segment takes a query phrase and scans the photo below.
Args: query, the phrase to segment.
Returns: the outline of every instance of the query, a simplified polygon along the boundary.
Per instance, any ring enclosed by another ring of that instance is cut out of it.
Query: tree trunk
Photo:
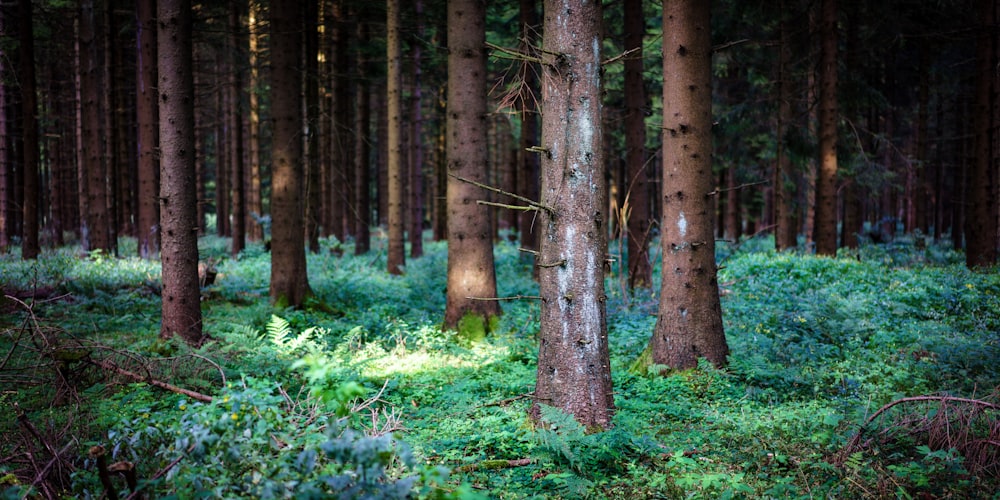
[[[552,406],[572,415],[589,430],[601,430],[610,427],[614,408],[608,346],[604,276],[607,259],[606,226],[602,215],[607,197],[602,129],[600,27],[602,16],[600,3],[577,0],[545,0],[544,7],[542,86],[542,112],[541,204],[547,207],[539,210],[538,226],[542,232],[538,260],[541,303],[540,334],[536,389],[531,415],[537,423],[541,415],[540,405]]]
[[[816,209],[814,235],[817,255],[834,256],[837,249],[837,191],[836,187],[837,165],[837,126],[838,122],[837,99],[837,0],[821,0],[820,34],[821,42],[819,113],[819,172],[816,185]]]
[[[39,140],[37,118],[37,99],[35,71],[32,5],[30,0],[19,0],[20,18],[19,35],[20,39],[20,72],[18,76],[21,87],[22,119],[22,140],[23,196],[22,259],[36,259],[40,252],[39,239],[39,205],[40,193],[39,170]]]
[[[786,145],[786,136],[793,120],[792,105],[792,77],[791,68],[792,60],[791,43],[788,37],[791,21],[787,14],[783,14],[780,26],[780,35],[778,89],[778,109],[776,133],[777,148],[773,184],[775,235],[775,249],[780,251],[795,247],[797,243],[797,228],[795,227],[791,201],[792,195],[788,188],[792,170],[791,160]],[[783,12],[786,3],[782,2],[781,7]]]
[[[260,140],[259,69],[259,42],[261,25],[259,21],[259,4],[255,2],[250,2],[248,49],[249,65],[249,118],[248,122],[249,132],[249,182],[248,205],[249,215],[252,220],[247,231],[250,241],[260,241],[264,239],[264,227],[262,222],[264,215],[261,191]]]
[[[424,37],[423,0],[414,0],[415,12],[416,35],[411,46],[413,61],[411,104],[409,182],[409,202],[410,224],[409,230],[410,256],[416,258],[423,255],[423,226],[424,222],[423,185],[423,176],[424,152],[423,139],[422,86],[421,47]]]
[[[306,173],[305,196],[306,216],[304,220],[309,252],[319,253],[319,242],[321,214],[320,179],[320,170],[326,167],[318,161],[319,157],[318,129],[320,117],[319,108],[319,67],[318,60],[319,48],[318,27],[315,23],[318,19],[318,0],[312,0],[299,4],[304,10],[304,53],[305,107],[306,113],[304,135],[305,144],[303,161]]]
[[[625,30],[625,50],[636,50],[624,61],[626,163],[628,174],[623,186],[630,211],[627,222],[628,260],[629,284],[631,288],[648,288],[652,286],[652,265],[649,255],[650,234],[652,223],[650,216],[645,144],[645,112],[647,106],[643,77],[643,37],[646,29],[641,0],[626,0],[624,6]]]
[[[137,228],[136,232],[139,256],[144,259],[156,259],[160,252],[159,207],[158,109],[156,83],[157,77],[156,0],[142,0],[137,3],[137,60],[136,118],[138,125],[137,147],[138,151],[138,179]]]
[[[8,253],[11,240],[11,232],[12,222],[11,218],[13,190],[13,163],[11,128],[9,124],[12,117],[9,108],[10,82],[0,81],[0,255]],[[5,74],[9,71],[8,62],[10,55],[5,47],[0,46],[0,74]],[[6,9],[0,6],[0,32],[6,32],[8,27],[11,23]]]
[[[356,167],[356,159],[352,153],[357,139],[356,134],[352,131],[350,73],[345,70],[336,70],[334,87],[333,139],[334,183],[333,202],[335,208],[333,213],[334,235],[341,241],[345,241],[356,229],[356,184],[359,180],[351,175]],[[343,11],[343,1],[334,4],[336,24],[334,32],[336,39],[334,58],[338,68],[346,68],[350,66],[349,56],[350,32],[347,28],[348,21]],[[366,94],[370,91],[365,89]]]
[[[405,263],[404,232],[404,208],[403,204],[404,184],[404,169],[402,145],[403,140],[401,43],[400,0],[387,0],[387,128],[387,202],[388,242],[387,265],[389,274],[402,274]]]
[[[997,264],[997,166],[994,162],[995,137],[994,120],[997,105],[993,95],[998,78],[995,70],[997,63],[996,33],[990,28],[996,25],[996,2],[989,0],[980,0],[979,6],[982,25],[977,45],[976,59],[977,63],[975,116],[974,120],[975,149],[966,184],[965,242],[966,248],[966,263],[968,268],[986,268]]]
[[[476,202],[486,198],[487,192],[456,177],[460,177],[481,183],[488,183],[486,167],[487,161],[485,18],[485,4],[479,0],[448,0],[448,42],[447,155],[449,177],[447,181],[448,225],[448,257],[446,307],[444,325],[476,340],[488,331],[493,318],[501,313],[497,300],[486,300],[496,297],[496,282],[489,208]],[[477,328],[468,327],[466,317],[474,317],[479,324]]]
[[[305,24],[297,2],[293,0],[278,0],[271,3],[270,39],[271,43],[273,144],[272,149],[272,195],[271,199],[272,227],[270,299],[279,307],[300,306],[310,293],[305,256],[303,161],[303,147],[301,136],[303,125],[302,97],[302,76],[300,64],[300,32]]]
[[[371,180],[369,159],[371,151],[369,136],[371,116],[371,99],[370,86],[363,84],[358,85],[356,95],[356,103],[357,111],[355,116],[354,137],[356,154],[353,161],[355,200],[354,228],[355,238],[355,255],[361,255],[367,253],[370,249],[370,226],[371,222],[370,191],[370,184]],[[369,72],[367,59],[359,55],[357,62],[358,77],[359,81],[363,82]],[[368,42],[368,23],[359,23],[357,30],[359,46],[365,46]]]
[[[198,265],[195,158],[194,139],[194,92],[192,66],[192,19],[190,0],[159,0],[157,14],[158,30],[158,85],[160,109],[159,120],[161,184],[159,193],[162,235],[162,312],[161,337],[167,338],[178,335],[191,345],[199,345],[202,340],[202,321],[198,272]]]
[[[86,216],[83,242],[85,251],[96,250],[112,251],[109,229],[111,222],[107,205],[107,170],[102,146],[100,104],[101,75],[98,58],[98,45],[96,15],[93,0],[81,0],[79,17],[81,119],[80,126],[82,137],[81,164],[85,176],[83,189],[87,199]]]
[[[519,101],[521,105],[521,132],[518,159],[518,193],[532,200],[538,200],[540,195],[540,158],[538,153],[529,149],[538,146],[538,122],[535,98],[537,94],[537,68],[535,63],[528,61],[521,61],[522,86]],[[536,0],[519,0],[520,49],[527,54],[536,49],[535,45],[538,37],[539,22],[536,4]],[[532,211],[523,211],[519,217],[519,233],[521,245],[525,249],[534,251],[538,249],[538,236],[541,231],[537,224],[537,213]],[[527,256],[532,254],[528,252],[523,252]]]
[[[728,350],[723,328],[716,270],[713,219],[714,194],[711,161],[712,145],[710,4],[701,0],[664,0],[663,85],[663,184],[664,188],[661,244],[663,256],[663,268],[658,319],[650,345],[652,362],[676,369],[695,368],[699,358],[705,358],[716,366],[725,366]]]
[[[243,69],[245,65],[243,58],[243,1],[230,2],[229,11],[229,31],[230,51],[228,55],[230,63],[231,79],[228,86],[230,97],[230,153],[231,229],[232,240],[231,245],[231,255],[236,258],[245,247],[246,231],[245,189],[244,123],[242,96],[244,91]]]

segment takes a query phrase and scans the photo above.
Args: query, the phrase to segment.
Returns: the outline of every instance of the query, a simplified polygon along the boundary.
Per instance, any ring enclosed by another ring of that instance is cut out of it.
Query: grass
[[[103,444],[115,460],[130,460],[155,495],[305,496],[336,484],[353,493],[385,497],[608,498],[827,497],[990,497],[999,487],[996,446],[976,455],[939,439],[943,414],[964,415],[970,436],[996,431],[1000,360],[1000,274],[965,270],[960,254],[940,245],[918,250],[903,240],[890,246],[866,246],[833,259],[769,251],[766,239],[720,250],[724,318],[731,355],[727,370],[709,367],[647,379],[626,370],[646,345],[655,322],[656,291],[628,293],[616,268],[608,277],[609,334],[617,411],[612,431],[588,435],[555,409],[545,411],[548,430],[533,430],[525,418],[534,384],[539,305],[531,300],[505,302],[499,326],[483,343],[469,344],[438,328],[443,314],[447,250],[443,243],[426,243],[425,257],[408,261],[405,277],[387,276],[383,252],[354,257],[349,242],[342,257],[325,249],[309,258],[310,284],[326,307],[276,311],[267,301],[269,255],[254,245],[236,260],[227,257],[225,239],[204,238],[199,251],[218,265],[218,282],[204,291],[205,329],[214,340],[198,350],[156,339],[159,327],[158,266],[129,255],[115,259],[70,248],[46,252],[37,263],[20,262],[16,253],[0,256],[0,283],[7,292],[39,290],[39,298],[0,304],[0,354],[11,354],[0,366],[4,418],[0,419],[0,484],[13,496],[33,483],[37,466],[27,456],[53,458],[41,442],[65,451],[34,492],[58,491],[71,496],[97,496],[102,490],[88,446]],[[58,342],[213,397],[208,404],[76,363],[59,372],[51,349]],[[504,242],[496,247],[499,295],[538,295],[529,266],[514,244]],[[977,414],[944,401],[900,404],[874,422],[867,419],[885,404],[920,395],[955,396],[982,402]],[[53,383],[60,373],[73,375],[66,385]],[[37,438],[27,432],[25,421],[40,430]],[[861,429],[868,440],[851,440]]]

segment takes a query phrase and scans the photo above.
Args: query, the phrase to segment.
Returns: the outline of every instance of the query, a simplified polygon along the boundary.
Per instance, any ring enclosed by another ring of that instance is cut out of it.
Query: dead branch
[[[517,300],[523,300],[527,299],[540,300],[541,298],[540,296],[518,295],[513,296],[503,297],[473,297],[469,296],[465,298],[469,300],[484,301],[494,301]]]
[[[103,369],[126,377],[141,382],[145,382],[156,387],[187,396],[193,399],[205,402],[212,402],[212,397],[192,390],[184,389],[162,381],[130,371],[120,367],[109,361],[103,360],[88,359],[87,362]]]
[[[480,462],[459,467],[456,470],[464,473],[473,472],[480,469],[487,470],[493,470],[518,467],[529,465],[534,463],[534,459],[528,458],[521,458],[523,459],[500,460],[484,460]]]
[[[481,188],[507,196],[526,203],[536,208],[545,210],[551,214],[555,213],[555,209],[516,194],[507,192],[503,190],[465,178],[452,174],[447,174],[450,176],[460,181],[468,183]]]
[[[602,65],[609,65],[620,60],[628,57],[641,49],[641,47],[635,47],[625,51],[618,55],[608,59],[602,62]]]

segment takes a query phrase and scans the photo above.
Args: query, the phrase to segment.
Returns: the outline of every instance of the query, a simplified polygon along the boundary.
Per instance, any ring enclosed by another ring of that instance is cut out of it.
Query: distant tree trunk
[[[819,173],[816,186],[816,211],[814,233],[817,255],[832,256],[836,254],[837,244],[837,190],[836,185],[837,167],[837,126],[838,122],[837,93],[837,0],[821,0],[820,36],[821,42],[819,113]]]
[[[416,258],[423,255],[423,248],[422,241],[424,216],[423,195],[423,165],[424,161],[423,138],[422,89],[421,47],[424,37],[423,0],[414,0],[415,11],[416,35],[411,46],[413,70],[412,81],[410,129],[409,198],[410,228],[409,226],[410,256]]]
[[[11,149],[12,144],[9,107],[10,83],[0,79],[0,255],[8,253],[11,240],[11,213],[13,189],[13,155]],[[5,74],[9,71],[8,62],[10,55],[5,46],[0,46],[0,74]],[[11,22],[7,10],[0,6],[0,32],[6,32]]]
[[[715,245],[713,224],[714,186],[711,164],[712,143],[710,3],[702,0],[664,0],[663,7],[663,80],[663,184],[664,188],[661,244],[663,256],[663,268],[658,319],[650,344],[652,363],[676,369],[695,368],[699,358],[705,358],[716,366],[725,366],[729,352],[723,328],[715,259]]]
[[[522,85],[519,101],[521,105],[521,132],[518,156],[518,193],[532,200],[538,200],[540,195],[540,158],[538,153],[528,149],[538,146],[538,123],[535,98],[537,94],[537,68],[534,62],[521,61],[521,71]],[[537,41],[539,24],[536,0],[520,0],[519,5],[520,39],[520,49],[526,54],[534,50]],[[537,212],[525,211],[519,215],[519,234],[522,247],[528,250],[538,250],[538,236],[542,230],[537,224]],[[526,251],[523,255],[533,255]]]
[[[104,154],[101,133],[100,95],[101,79],[98,56],[99,40],[97,36],[96,14],[93,0],[81,0],[80,5],[79,31],[80,49],[81,125],[82,140],[81,163],[85,176],[84,187],[87,199],[86,222],[84,244],[84,250],[113,251],[109,228],[112,223],[107,207],[107,168],[103,158]]]
[[[159,195],[162,233],[162,320],[160,337],[167,338],[177,335],[193,346],[200,344],[203,338],[198,269],[195,157],[194,140],[194,92],[192,66],[192,13],[190,0],[159,0],[157,14],[158,30],[158,87],[160,107],[159,122],[161,182]]]
[[[276,0],[271,3],[271,22],[270,26],[271,54],[273,142],[272,147],[272,185],[271,208],[273,222],[272,227],[270,298],[279,307],[300,306],[311,292],[308,281],[305,253],[304,215],[303,148],[301,137],[303,125],[302,97],[302,75],[300,63],[300,31],[304,25],[298,1],[290,0]]]
[[[388,242],[387,265],[389,274],[402,274],[405,265],[403,196],[404,192],[404,169],[402,149],[403,140],[401,43],[400,14],[400,0],[387,0],[387,99],[388,119],[387,149],[388,153],[387,164],[387,202]]]
[[[142,0],[137,2],[137,60],[136,118],[138,125],[137,147],[138,151],[138,179],[137,228],[136,232],[139,256],[144,259],[157,259],[160,251],[159,202],[158,120],[158,108],[156,84],[157,78],[156,0]]]
[[[466,316],[475,316],[482,324],[482,333],[488,332],[492,318],[501,313],[497,300],[483,300],[496,297],[496,282],[489,208],[476,202],[486,197],[486,192],[480,188],[455,178],[460,177],[482,183],[488,183],[486,169],[487,157],[485,19],[485,4],[479,0],[448,0],[448,74],[447,123],[448,171],[447,190],[448,212],[448,255],[445,327],[455,329]]]
[[[35,73],[32,5],[30,0],[19,0],[20,20],[19,32],[20,44],[20,73],[18,77],[21,87],[22,119],[22,133],[23,201],[22,258],[26,260],[37,258],[40,252],[39,237],[40,218],[39,213],[40,184],[39,177],[39,140],[37,118],[37,98]]]
[[[919,73],[918,94],[918,107],[915,142],[916,156],[913,192],[911,197],[913,209],[913,229],[921,231],[923,236],[927,236],[930,232],[930,218],[928,218],[928,211],[934,200],[927,180],[931,164],[928,155],[928,137],[931,71],[929,69],[929,49],[927,44],[921,44],[920,49],[918,75]]]
[[[245,247],[246,233],[245,187],[244,120],[242,96],[245,91],[243,76],[244,61],[243,56],[243,1],[230,2],[229,11],[229,31],[230,51],[228,55],[231,69],[231,79],[228,86],[230,97],[230,121],[229,125],[231,141],[230,150],[230,168],[231,212],[232,217],[231,228],[232,239],[231,254],[236,258]]]
[[[842,195],[844,213],[841,228],[841,234],[840,239],[842,247],[854,249],[858,247],[858,234],[861,232],[863,223],[861,216],[862,209],[859,188],[856,182],[849,179],[841,189]]]
[[[434,214],[434,241],[447,240],[447,198],[445,193],[447,184],[447,146],[446,125],[441,123],[446,123],[446,103],[447,85],[443,84],[438,90],[439,116],[438,132],[435,142],[434,183],[433,209]]]
[[[250,1],[248,49],[249,65],[249,118],[248,122],[249,136],[248,146],[249,152],[249,180],[248,209],[252,220],[247,231],[248,238],[252,241],[261,241],[264,237],[264,228],[260,221],[264,214],[261,191],[260,139],[259,70],[259,42],[261,25],[259,21],[259,2]]]
[[[214,72],[213,91],[215,98],[215,106],[214,115],[210,121],[215,124],[215,182],[216,186],[215,195],[216,223],[217,235],[222,237],[231,236],[230,199],[230,179],[229,175],[231,138],[229,132],[229,122],[228,113],[231,108],[228,104],[228,92],[229,88],[227,75],[230,71],[230,59],[227,54],[217,50],[214,54],[216,67],[221,70]]]
[[[542,170],[541,204],[550,208],[539,211],[538,225],[542,233],[538,260],[541,303],[540,334],[536,387],[530,415],[537,422],[541,415],[540,405],[552,406],[572,415],[589,430],[601,430],[610,427],[614,408],[608,346],[604,276],[607,255],[606,230],[603,214],[607,196],[602,129],[600,28],[602,16],[600,3],[583,0],[545,0],[543,46],[545,62],[542,66]]]
[[[645,18],[643,14],[642,0],[626,0],[624,4],[625,34],[625,50],[637,50],[624,60],[624,79],[626,112],[625,121],[626,158],[628,175],[623,186],[630,210],[628,221],[628,267],[630,288],[648,288],[652,286],[652,264],[649,257],[649,246],[651,239],[651,227],[645,145],[645,112],[647,105],[643,77],[643,38],[645,31]]]
[[[371,223],[370,188],[371,179],[370,170],[370,162],[371,144],[369,138],[371,115],[371,98],[370,87],[364,83],[369,72],[367,59],[359,55],[357,62],[358,80],[363,83],[358,85],[356,95],[356,104],[357,110],[354,129],[355,153],[353,166],[355,182],[354,186],[355,192],[356,213],[354,214],[355,250],[356,255],[366,254],[370,249],[370,227]],[[358,28],[358,46],[365,46],[368,42],[368,23],[359,23]]]
[[[352,153],[357,137],[357,132],[352,130],[351,111],[350,72],[344,69],[350,67],[349,55],[350,33],[346,26],[348,22],[344,14],[342,2],[334,3],[335,21],[334,35],[335,39],[334,56],[336,67],[334,79],[333,146],[333,175],[334,179],[333,200],[333,234],[342,242],[356,230],[357,215],[353,212],[358,209],[350,202],[356,199],[357,184],[360,180],[351,175],[356,167],[356,159]],[[367,94],[369,89],[364,89]]]
[[[104,148],[104,157],[107,175],[105,192],[108,217],[108,240],[110,244],[109,250],[112,255],[118,256],[117,240],[121,221],[119,210],[120,205],[119,188],[124,157],[120,153],[120,146],[123,141],[121,131],[123,127],[121,118],[119,85],[111,82],[119,82],[121,78],[117,69],[121,64],[117,57],[115,34],[117,29],[114,23],[112,12],[113,7],[110,2],[103,2],[103,22],[101,28],[101,38],[104,55],[104,65],[101,98],[101,111],[104,117],[102,133]]]
[[[792,166],[786,143],[786,136],[793,121],[791,69],[792,60],[791,43],[788,37],[791,21],[786,13],[781,21],[780,30],[778,93],[778,109],[776,133],[777,148],[773,183],[775,232],[775,247],[779,252],[796,246],[797,227],[795,227],[791,201],[792,195],[788,188],[790,178],[792,174]],[[781,5],[782,12],[786,4],[782,0]]]
[[[320,116],[319,111],[319,66],[318,61],[319,47],[318,28],[315,23],[318,19],[318,0],[312,0],[301,3],[304,10],[304,61],[306,125],[304,134],[305,144],[303,161],[306,172],[306,210],[305,227],[309,252],[319,253],[320,220],[321,222],[320,170],[326,167],[319,162],[318,133]]]
[[[996,2],[989,0],[979,0],[979,17],[982,24],[976,51],[977,66],[975,116],[974,121],[975,149],[967,180],[965,226],[966,263],[968,268],[986,268],[997,264],[997,166],[994,162],[996,101],[993,97],[998,80],[995,69],[997,65],[996,35],[993,29],[997,23]]]

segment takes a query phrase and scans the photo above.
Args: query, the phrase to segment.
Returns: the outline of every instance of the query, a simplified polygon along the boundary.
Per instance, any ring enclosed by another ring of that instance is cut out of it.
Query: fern
[[[292,332],[288,321],[276,315],[272,315],[266,326],[266,331],[271,342],[278,346],[284,346],[287,336]]]
[[[571,415],[558,408],[542,404],[540,408],[541,418],[543,425],[536,433],[542,448],[552,454],[552,458],[557,462],[564,461],[575,471],[580,471],[582,467],[579,451],[587,437],[585,428]]]

